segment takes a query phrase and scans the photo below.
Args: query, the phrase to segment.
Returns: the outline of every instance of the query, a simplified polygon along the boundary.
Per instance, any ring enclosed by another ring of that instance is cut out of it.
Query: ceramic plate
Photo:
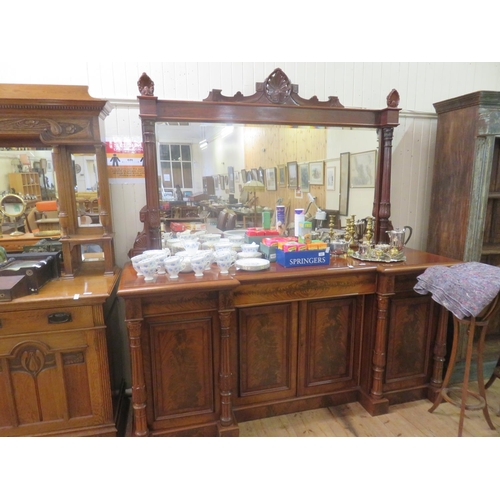
[[[237,269],[249,271],[257,271],[266,269],[270,267],[270,263],[268,260],[260,258],[250,258],[246,259],[240,259],[235,262],[235,265]]]
[[[239,252],[238,254],[238,258],[241,259],[259,258],[263,255],[262,254],[261,252]]]

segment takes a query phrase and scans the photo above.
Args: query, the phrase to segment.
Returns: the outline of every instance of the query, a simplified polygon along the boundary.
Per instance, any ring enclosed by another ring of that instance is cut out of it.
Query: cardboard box
[[[266,230],[258,228],[247,228],[245,235],[245,243],[254,243],[260,244],[264,238],[268,237],[279,236],[279,233],[275,230]]]
[[[276,252],[276,262],[285,267],[296,267],[311,266],[330,265],[330,259],[329,246],[324,250],[299,251],[293,252],[287,252],[277,249]]]
[[[261,251],[263,257],[267,259],[271,262],[276,262],[276,247],[267,246],[262,243],[260,243],[260,253]]]

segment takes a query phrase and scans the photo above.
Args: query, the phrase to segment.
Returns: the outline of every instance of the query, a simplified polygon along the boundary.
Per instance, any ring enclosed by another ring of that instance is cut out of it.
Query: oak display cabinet
[[[107,348],[111,338],[114,334],[112,316],[119,276],[118,272],[112,276],[106,276],[83,273],[72,280],[56,279],[43,286],[37,294],[18,298],[12,301],[0,304],[0,436],[115,436],[117,432],[114,419],[110,367],[110,360],[113,353]]]

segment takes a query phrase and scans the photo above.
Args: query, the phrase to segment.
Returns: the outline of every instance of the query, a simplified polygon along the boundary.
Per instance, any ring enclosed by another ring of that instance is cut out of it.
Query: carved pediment
[[[321,101],[315,96],[309,99],[302,98],[298,93],[298,85],[292,84],[287,75],[280,68],[276,68],[267,78],[265,81],[256,84],[256,93],[250,96],[244,96],[241,92],[237,92],[234,96],[230,97],[222,95],[221,89],[213,89],[204,101],[236,103],[236,102],[249,103],[261,103],[266,102],[279,105],[314,106],[329,108],[344,108],[337,97],[329,97],[328,101]]]

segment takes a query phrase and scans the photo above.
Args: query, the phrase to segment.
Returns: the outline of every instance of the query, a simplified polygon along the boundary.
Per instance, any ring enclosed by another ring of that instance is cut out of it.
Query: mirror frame
[[[142,126],[146,197],[146,206],[141,209],[140,216],[145,228],[138,235],[128,256],[135,255],[147,249],[161,248],[161,230],[158,191],[156,132],[155,122],[197,122],[339,127],[373,128],[377,130],[379,143],[375,189],[372,215],[375,219],[374,237],[377,242],[387,242],[386,231],[390,229],[390,190],[393,130],[399,124],[399,94],[394,88],[387,97],[387,107],[381,109],[345,108],[336,97],[329,97],[327,101],[319,101],[316,96],[306,100],[299,96],[298,85],[292,84],[287,76],[280,68],[276,68],[263,83],[256,83],[256,93],[246,97],[239,91],[233,97],[223,96],[221,89],[213,89],[204,101],[185,101],[161,100],[154,96],[154,81],[144,72],[138,80],[140,117]]]

